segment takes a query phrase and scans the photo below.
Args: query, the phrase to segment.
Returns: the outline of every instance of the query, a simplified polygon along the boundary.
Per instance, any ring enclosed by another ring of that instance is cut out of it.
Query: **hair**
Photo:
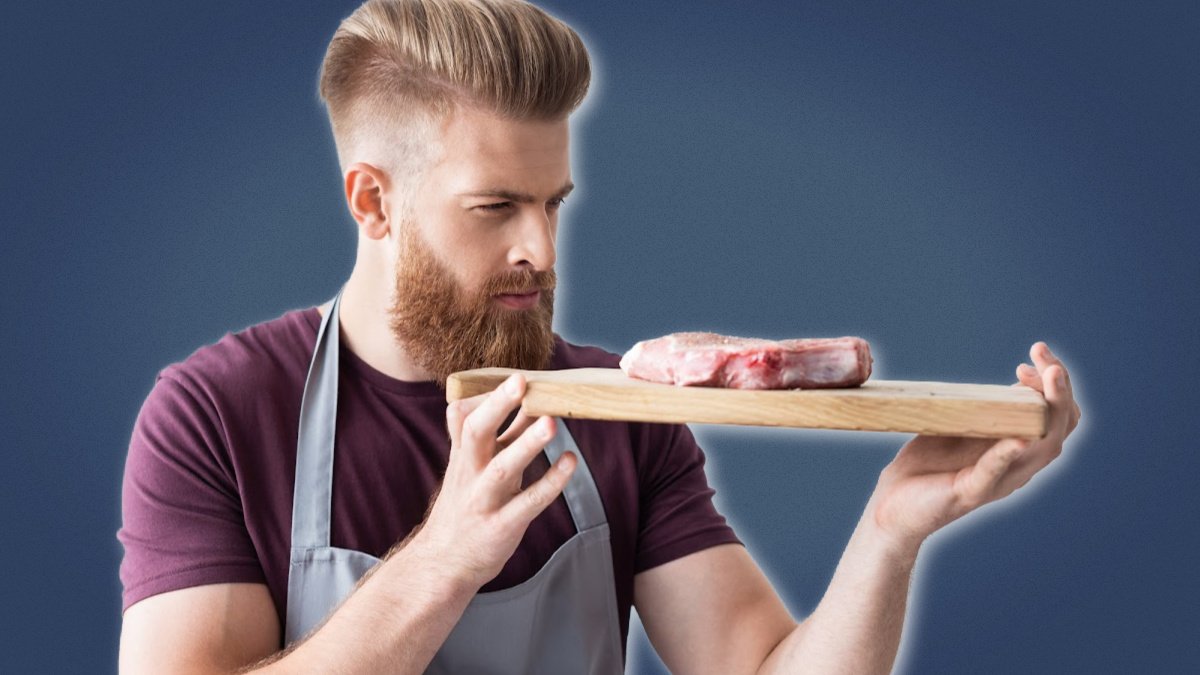
[[[522,0],[368,0],[341,22],[329,45],[320,71],[319,94],[329,115],[342,172],[353,161],[371,161],[394,173],[416,172],[423,159],[428,159],[435,138],[429,134],[458,105],[482,109],[510,119],[551,120],[565,118],[578,107],[586,95],[590,79],[590,60],[581,39],[569,26]],[[368,139],[382,137],[387,141],[388,157],[366,157]]]

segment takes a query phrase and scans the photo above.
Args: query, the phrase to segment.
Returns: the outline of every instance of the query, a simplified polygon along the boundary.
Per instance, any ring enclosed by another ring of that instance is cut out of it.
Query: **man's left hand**
[[[865,522],[895,550],[915,553],[923,540],[938,529],[987,503],[1003,498],[1025,484],[1039,471],[1060,455],[1065,438],[1076,428],[1082,412],[1074,400],[1069,374],[1065,367],[1044,342],[1037,342],[1029,351],[1037,370],[1024,363],[1017,368],[1018,382],[1012,386],[1028,386],[1043,394],[1049,405],[1047,434],[1039,439],[988,439],[918,435],[902,447],[893,461],[884,469],[864,515]]]

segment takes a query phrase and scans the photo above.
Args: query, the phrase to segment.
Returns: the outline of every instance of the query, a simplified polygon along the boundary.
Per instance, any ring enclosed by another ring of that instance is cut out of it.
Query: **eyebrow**
[[[487,189],[487,190],[465,193],[459,193],[459,197],[488,197],[497,198],[519,203],[531,203],[536,201],[533,195],[526,193],[503,189]],[[551,198],[562,198],[566,196],[573,190],[575,186],[572,182],[568,181],[565,185],[558,190]]]

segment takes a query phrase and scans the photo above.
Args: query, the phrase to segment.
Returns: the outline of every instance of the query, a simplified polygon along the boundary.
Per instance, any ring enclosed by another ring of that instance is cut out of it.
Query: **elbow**
[[[808,629],[807,620],[797,623],[793,618],[786,630],[782,630],[776,639],[771,644],[759,667],[755,671],[755,675],[769,675],[773,673],[789,672],[783,666],[791,661],[786,654],[794,652],[797,644],[802,640],[804,632]]]

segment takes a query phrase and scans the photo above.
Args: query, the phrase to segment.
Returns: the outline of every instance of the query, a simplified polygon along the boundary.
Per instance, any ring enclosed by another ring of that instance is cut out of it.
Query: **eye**
[[[505,201],[506,202],[501,202],[479,205],[474,208],[487,212],[499,212],[508,209],[513,203]]]
[[[548,207],[552,210],[556,210],[560,207],[565,203],[565,198],[560,197],[552,199],[547,202]]]

